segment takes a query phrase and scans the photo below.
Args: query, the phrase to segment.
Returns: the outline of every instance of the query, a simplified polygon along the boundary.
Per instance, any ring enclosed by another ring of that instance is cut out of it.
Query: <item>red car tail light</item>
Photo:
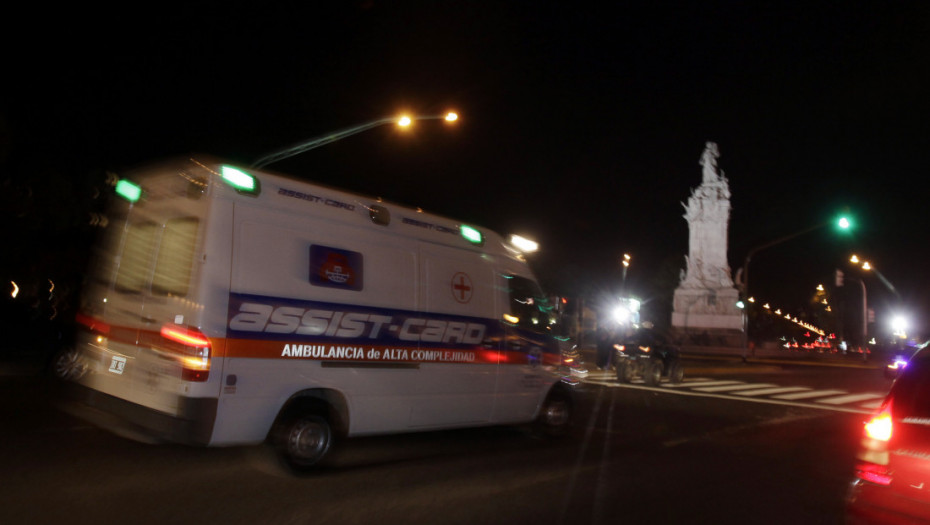
[[[860,460],[856,467],[856,476],[865,481],[883,485],[889,485],[893,479],[889,467],[889,459],[888,444],[893,435],[892,405],[889,399],[879,410],[864,426],[863,436],[859,453],[856,458]]]

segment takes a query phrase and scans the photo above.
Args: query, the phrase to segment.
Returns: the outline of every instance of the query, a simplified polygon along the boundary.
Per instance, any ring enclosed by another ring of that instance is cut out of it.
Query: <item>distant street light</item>
[[[905,339],[907,338],[908,321],[904,316],[898,315],[891,320],[891,326],[893,335],[900,338]]]
[[[622,273],[622,280],[621,295],[625,295],[626,291],[625,284],[628,267],[630,266],[631,262],[631,256],[625,253],[621,262],[623,268]]]
[[[751,259],[754,254],[762,250],[785,242],[807,233],[826,227],[833,224],[843,230],[849,230],[852,226],[850,221],[846,216],[841,216],[834,222],[829,221],[814,225],[792,234],[781,237],[767,243],[758,246],[750,250],[744,259],[744,263],[737,275],[738,286],[741,292],[743,297],[749,297],[749,264]],[[744,317],[743,328],[744,338],[743,345],[745,350],[748,340],[748,317],[743,309]]]
[[[442,115],[387,117],[332,132],[322,136],[299,143],[263,156],[252,164],[252,168],[262,168],[270,164],[339,140],[358,133],[380,126],[388,124],[395,124],[402,127],[410,126],[413,121],[424,120],[443,120],[450,122],[458,120],[458,115],[452,112]]]
[[[861,261],[859,257],[854,253],[850,258],[850,263],[857,264],[863,263],[860,266],[861,269],[874,273],[885,286],[900,299],[900,295],[891,282],[868,261]]]

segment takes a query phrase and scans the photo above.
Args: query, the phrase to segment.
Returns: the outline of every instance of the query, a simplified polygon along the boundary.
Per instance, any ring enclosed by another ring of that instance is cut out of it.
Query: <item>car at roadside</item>
[[[865,424],[857,457],[855,477],[848,491],[846,505],[847,523],[930,523],[930,351],[920,350],[910,358],[906,367],[902,369],[879,408]]]

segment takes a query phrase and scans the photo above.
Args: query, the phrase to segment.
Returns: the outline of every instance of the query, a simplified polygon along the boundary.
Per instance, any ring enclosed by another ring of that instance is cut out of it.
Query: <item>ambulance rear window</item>
[[[188,294],[199,223],[199,219],[192,217],[168,219],[163,226],[153,222],[146,222],[130,225],[125,237],[115,284],[117,289],[126,292],[142,293],[149,290],[155,294],[184,296]]]
[[[199,223],[198,219],[189,217],[185,218],[174,219],[167,221],[159,248],[152,285],[153,293],[187,296],[189,286]]]
[[[157,231],[157,224],[150,222],[136,224],[131,224],[124,238],[124,245],[120,256],[118,273],[116,279],[116,288],[122,291],[135,292],[140,292],[146,287],[146,283],[149,277],[155,248],[155,235]]]

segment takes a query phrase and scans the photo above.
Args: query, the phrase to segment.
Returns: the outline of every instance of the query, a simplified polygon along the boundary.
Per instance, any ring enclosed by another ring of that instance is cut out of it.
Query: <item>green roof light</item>
[[[229,166],[222,166],[221,171],[222,179],[227,183],[238,191],[248,193],[258,193],[258,182],[255,177],[239,169]]]
[[[140,199],[142,192],[141,187],[125,179],[120,179],[115,188],[116,193],[127,200],[131,203],[135,203]]]
[[[460,225],[460,232],[463,238],[472,243],[479,245],[483,244],[483,237],[481,233],[476,229],[472,227],[465,225]]]

